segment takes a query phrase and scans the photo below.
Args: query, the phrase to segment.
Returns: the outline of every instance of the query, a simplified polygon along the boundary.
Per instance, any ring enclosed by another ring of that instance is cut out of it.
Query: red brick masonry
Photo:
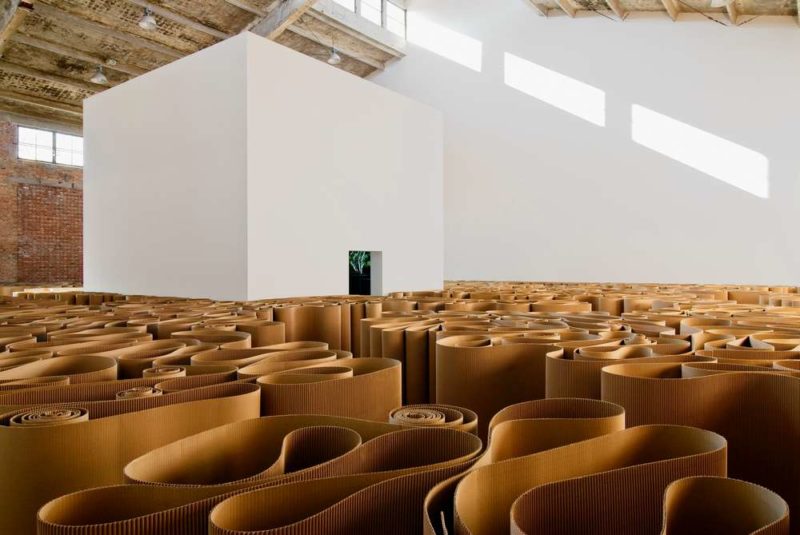
[[[37,283],[58,282],[80,282],[82,278],[82,168],[19,160],[16,151],[17,125],[6,121],[0,121],[0,282],[33,282]]]

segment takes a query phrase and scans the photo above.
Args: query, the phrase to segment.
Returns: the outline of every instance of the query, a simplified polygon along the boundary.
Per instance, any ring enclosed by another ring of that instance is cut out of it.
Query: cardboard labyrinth
[[[213,534],[587,534],[800,534],[800,522],[788,523],[800,515],[800,460],[793,449],[800,443],[800,298],[796,288],[464,282],[451,284],[443,291],[398,293],[384,298],[326,297],[250,302],[222,302],[90,293],[24,294],[0,302],[0,533],[56,535]]]

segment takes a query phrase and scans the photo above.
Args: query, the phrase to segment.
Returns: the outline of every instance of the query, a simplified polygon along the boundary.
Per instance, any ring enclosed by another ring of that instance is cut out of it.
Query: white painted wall
[[[245,42],[232,39],[86,99],[84,106],[85,167],[84,172],[84,287],[90,290],[139,294],[240,299],[246,298],[246,161]]]
[[[626,22],[613,22],[594,14],[582,14],[574,20],[554,12],[550,18],[540,18],[525,0],[409,0],[409,55],[372,80],[442,110],[445,118],[445,277],[449,279],[777,283],[800,284],[800,250],[796,236],[800,225],[800,151],[798,147],[800,76],[800,32],[792,18],[761,18],[738,28],[726,28],[695,15],[683,14],[675,24],[665,15],[631,15]],[[529,82],[528,93],[546,97],[549,82],[565,83],[550,70],[577,81],[563,86],[584,99],[573,99],[564,89],[551,98],[583,119],[507,85]],[[704,170],[698,170],[632,141],[632,111],[636,104],[639,141],[669,143],[669,153]],[[768,198],[758,197],[710,175],[722,176],[763,194],[757,179],[766,161],[768,165]],[[659,119],[652,110],[741,147]],[[695,151],[707,142],[714,150]],[[462,63],[431,52],[431,48]]]
[[[248,217],[249,285],[251,295],[278,296],[343,294],[348,292],[348,250],[382,251],[383,293],[411,288],[441,288],[443,279],[442,160],[442,114],[398,94],[280,46],[268,44],[251,35],[251,53],[248,59],[248,178]]]
[[[439,112],[316,60],[248,33],[231,39],[87,100],[85,120],[86,152],[85,207],[85,285],[90,289],[151,294],[240,299],[348,293],[348,250],[382,250],[382,291],[441,288],[443,276],[442,120]]]

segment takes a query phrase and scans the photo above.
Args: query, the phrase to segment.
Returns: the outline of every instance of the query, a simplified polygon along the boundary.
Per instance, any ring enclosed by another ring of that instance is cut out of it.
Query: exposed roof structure
[[[403,40],[380,27],[367,22],[328,0],[1,0],[0,9],[0,111],[76,124],[81,123],[81,102],[85,98],[246,30],[250,30],[303,53],[324,60],[334,46],[342,59],[338,67],[359,76],[365,76],[383,67],[389,61],[402,56]],[[145,9],[150,9],[157,22],[156,29],[143,29],[138,25]],[[108,81],[105,85],[92,83],[91,79],[101,65]]]
[[[792,0],[528,0],[542,15],[548,15],[553,9],[573,17],[582,11],[610,11],[623,20],[630,12],[664,12],[677,21],[681,13],[699,13],[715,16],[721,15],[734,24],[740,24],[743,17],[768,15],[779,16],[798,16],[798,0]]]

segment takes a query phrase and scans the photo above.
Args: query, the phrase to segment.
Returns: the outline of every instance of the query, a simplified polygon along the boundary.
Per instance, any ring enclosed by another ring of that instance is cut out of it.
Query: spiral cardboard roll
[[[121,391],[116,394],[116,399],[131,399],[158,396],[162,395],[163,391],[159,388],[146,386],[141,386],[139,387],[135,387]]]
[[[214,506],[221,504],[219,521],[244,521],[251,525],[278,522],[288,516],[298,519],[296,527],[307,531],[321,517],[371,525],[377,530],[388,527],[386,512],[393,510],[405,512],[393,532],[410,534],[418,530],[421,508],[424,492],[437,479],[459,472],[471,463],[480,450],[480,441],[473,435],[446,429],[407,429],[389,424],[337,417],[300,415],[259,418],[217,428],[159,448],[130,463],[125,470],[127,480],[140,483],[93,489],[58,498],[40,509],[38,520],[39,533],[91,533],[99,522],[108,533],[181,534],[208,533],[209,514]],[[266,498],[261,493],[266,491],[267,508],[243,509],[225,499],[247,495],[246,504]],[[226,511],[240,510],[231,520]],[[337,527],[326,522],[324,531]]]
[[[251,347],[251,336],[249,333],[237,331],[228,331],[212,329],[197,329],[199,330],[180,331],[171,333],[171,338],[180,340],[187,339],[194,339],[204,343],[209,343],[216,344],[221,349],[247,349]]]
[[[563,355],[548,358],[546,364],[546,398],[575,397],[594,399],[601,399],[601,373],[603,368],[620,362],[643,363],[656,363],[711,362],[715,360],[710,357],[701,357],[686,353],[670,354],[671,351],[680,351],[688,348],[688,342],[676,340],[683,343],[674,345],[622,346],[592,346],[588,348],[575,349],[575,358],[570,359]],[[657,354],[661,350],[666,350],[666,354]]]
[[[34,388],[39,388],[49,386],[67,386],[70,382],[70,378],[67,376],[48,376],[44,377],[36,377],[27,379],[23,379],[15,381],[10,381],[0,384],[0,392],[7,391]]]
[[[726,364],[705,363],[698,366],[702,372],[693,371],[694,364],[620,364],[604,368],[602,374],[602,398],[625,407],[629,426],[652,424],[690,425],[714,431],[726,437],[730,444],[729,461],[729,476],[761,485],[781,495],[788,503],[792,512],[800,511],[800,462],[785,454],[784,445],[800,442],[800,377],[764,368],[757,373],[726,370]],[[800,532],[800,526],[792,529],[793,533]]]
[[[306,304],[291,304],[274,307],[274,320],[285,324],[285,338],[287,342],[310,340],[325,342],[333,349],[342,349],[342,319],[341,305],[337,303],[310,303]]]
[[[203,351],[192,356],[190,360],[192,365],[219,364],[223,364],[232,365],[241,368],[257,362],[272,354],[272,352],[255,348],[253,349],[232,349]]]
[[[563,354],[563,349],[550,344],[511,343],[503,338],[464,335],[444,338],[437,342],[436,370],[436,402],[468,408],[479,416],[479,437],[487,436],[488,423],[494,415],[506,406],[523,401],[545,398],[545,362],[548,355],[553,357]]]
[[[89,414],[87,410],[83,408],[74,408],[60,407],[58,408],[44,408],[25,411],[11,416],[8,422],[9,427],[23,427],[28,428],[57,426],[85,422],[89,420]]]
[[[787,503],[777,494],[763,487],[747,482],[729,478],[699,477],[684,478],[674,482],[667,487],[664,499],[664,519],[662,535],[702,535],[716,533],[734,535],[789,535],[789,508]]]
[[[262,390],[262,413],[266,415],[277,414],[316,414],[357,418],[384,422],[387,414],[401,403],[401,368],[399,362],[391,359],[339,359],[334,366],[326,364],[283,371],[259,377],[257,381]]]
[[[72,384],[110,380],[117,379],[117,365],[115,360],[107,357],[83,356],[65,356],[39,360],[0,372],[0,383],[8,381],[55,376],[67,376]]]
[[[187,370],[185,367],[175,366],[158,366],[158,367],[143,369],[142,377],[151,379],[156,378],[160,380],[181,377],[185,377],[187,374]]]
[[[255,378],[287,370],[318,365],[328,365],[335,366],[338,360],[347,359],[352,359],[352,353],[342,351],[315,349],[299,349],[297,350],[270,352],[267,357],[260,359],[256,362],[239,369],[238,376],[241,379]]]
[[[432,404],[418,404],[399,407],[391,411],[389,415],[389,422],[393,424],[414,427],[444,427],[477,434],[478,415],[471,410],[453,406]]]
[[[257,320],[241,321],[236,324],[237,330],[251,334],[251,343],[253,347],[260,347],[283,343],[286,341],[285,328],[285,324],[279,321]]]
[[[96,388],[108,388],[107,400],[82,404],[89,412],[89,420],[63,425],[23,427],[11,424],[13,417],[23,412],[75,408],[75,403],[54,404],[16,411],[0,418],[0,454],[4,458],[14,458],[14,463],[0,463],[0,497],[4,505],[0,510],[0,533],[34,534],[36,512],[44,503],[59,496],[79,490],[122,482],[122,469],[129,461],[152,449],[206,429],[239,420],[257,417],[259,413],[259,391],[256,385],[230,383],[182,391],[168,395],[116,400],[114,395],[121,387],[113,381],[107,386],[100,383],[47,389],[54,398],[60,389],[84,390],[84,396],[93,396],[87,391]],[[39,388],[1,396],[7,399],[13,394],[18,402],[30,397],[33,406],[43,397]]]
[[[472,469],[470,474],[493,465],[500,467],[505,462],[515,458],[522,458],[557,447],[625,429],[624,411],[619,405],[593,400],[567,399],[529,401],[509,406],[496,414],[489,425],[489,444],[485,453]],[[469,474],[463,474],[439,485],[425,498],[425,533],[454,533],[454,502],[457,490]],[[479,509],[487,516],[484,520],[493,525],[496,533],[507,532],[510,507],[520,490],[519,485],[513,482],[507,486],[499,480],[512,476],[498,472],[496,483],[489,479],[490,485],[482,500],[486,504]],[[494,472],[485,470],[482,474],[492,477]]]

